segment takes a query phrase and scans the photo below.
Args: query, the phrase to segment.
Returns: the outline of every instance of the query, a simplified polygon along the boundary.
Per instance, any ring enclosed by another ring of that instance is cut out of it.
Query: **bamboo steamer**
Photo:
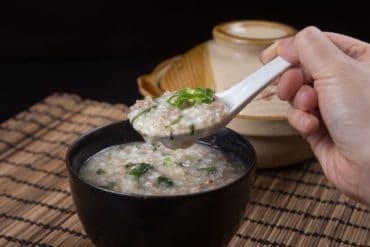
[[[175,90],[185,87],[209,87],[221,91],[233,85],[263,65],[259,62],[259,56],[261,51],[278,39],[294,35],[296,30],[291,27],[281,23],[266,21],[245,20],[218,24],[213,29],[213,39],[198,45],[182,55],[168,59],[157,66],[152,73],[140,76],[138,80],[138,87],[143,96],[157,96],[168,90]],[[228,126],[241,134],[253,144],[257,152],[258,168],[270,168],[292,164],[312,157],[312,152],[307,142],[288,124],[287,115],[290,105],[278,99],[276,95],[276,86],[272,85],[264,90],[233,119]]]

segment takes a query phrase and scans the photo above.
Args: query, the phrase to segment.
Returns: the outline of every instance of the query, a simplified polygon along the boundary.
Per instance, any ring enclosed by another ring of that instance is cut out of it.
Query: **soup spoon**
[[[228,109],[228,114],[218,122],[201,129],[195,129],[193,133],[176,134],[171,136],[163,136],[155,137],[154,139],[159,141],[169,148],[184,148],[191,145],[193,143],[198,139],[209,135],[216,131],[216,130],[225,126],[250,102],[266,87],[278,76],[281,74],[291,66],[291,64],[283,58],[279,56],[274,59],[257,70],[244,79],[239,82],[235,85],[225,90],[215,94],[215,99],[226,105]]]

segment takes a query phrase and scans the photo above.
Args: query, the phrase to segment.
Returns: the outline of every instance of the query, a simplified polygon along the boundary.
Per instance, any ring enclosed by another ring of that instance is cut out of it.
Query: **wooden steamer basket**
[[[175,90],[185,87],[209,87],[221,91],[233,85],[261,66],[259,59],[260,52],[278,39],[294,35],[297,30],[284,24],[267,21],[256,21],[247,20],[243,21],[236,21],[218,24],[213,29],[213,39],[203,43],[191,49],[183,55],[168,59],[157,66],[151,74],[143,75],[138,78],[138,87],[143,96],[157,96],[168,90]],[[228,127],[240,133],[252,143],[257,153],[257,168],[270,168],[292,164],[312,157],[312,152],[307,142],[288,124],[287,115],[290,105],[278,99],[276,95],[276,86],[271,85],[262,92],[229,123]]]

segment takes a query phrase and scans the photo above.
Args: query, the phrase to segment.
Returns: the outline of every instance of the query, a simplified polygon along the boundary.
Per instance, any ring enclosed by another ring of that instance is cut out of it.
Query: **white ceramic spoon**
[[[263,66],[235,85],[228,89],[215,94],[216,99],[224,103],[229,108],[229,114],[218,122],[202,129],[196,129],[193,135],[188,134],[190,133],[176,135],[171,137],[167,136],[156,137],[156,139],[162,142],[166,146],[172,148],[183,148],[188,146],[195,142],[198,139],[209,135],[216,131],[216,130],[225,126],[254,98],[266,87],[268,86],[271,81],[282,73],[292,65],[281,57],[277,57]]]

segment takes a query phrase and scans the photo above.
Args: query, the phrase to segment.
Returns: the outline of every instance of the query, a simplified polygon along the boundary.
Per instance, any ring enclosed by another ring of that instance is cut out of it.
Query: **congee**
[[[215,98],[215,92],[207,88],[200,88],[192,89],[186,88],[177,91],[164,93],[162,96],[155,98],[150,97],[143,100],[138,100],[134,105],[130,107],[130,111],[128,115],[132,126],[142,135],[147,142],[152,142],[161,141],[160,137],[167,136],[178,144],[182,141],[180,140],[174,140],[177,135],[193,136],[195,132],[199,130],[203,137],[212,133],[207,133],[207,127],[220,122],[228,114],[228,110],[226,106]],[[174,143],[173,147],[182,146]],[[184,143],[184,147],[191,146]],[[170,148],[172,144],[165,144]],[[193,142],[197,139],[194,135]]]
[[[137,142],[114,146],[104,149],[87,160],[80,170],[80,177],[85,181],[96,186],[121,193],[125,193],[147,195],[174,195],[194,193],[213,189],[227,184],[237,179],[243,174],[245,169],[241,161],[236,158],[209,146],[197,143],[186,149],[179,149],[175,150],[169,149],[159,143],[152,143]]]

